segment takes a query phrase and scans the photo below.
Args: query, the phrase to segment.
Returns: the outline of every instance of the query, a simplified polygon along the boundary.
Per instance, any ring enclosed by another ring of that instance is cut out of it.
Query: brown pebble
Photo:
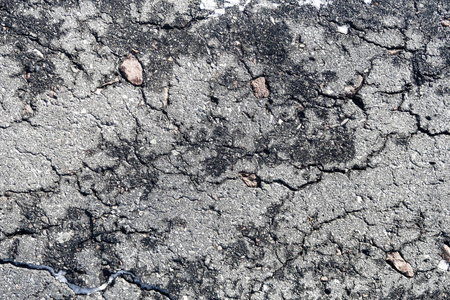
[[[266,83],[265,77],[258,77],[251,82],[252,88],[253,86],[253,91],[256,98],[268,98],[270,93]]]
[[[443,246],[443,251],[442,258],[448,262],[450,263],[450,247],[446,245]]]
[[[22,112],[23,115],[32,115],[34,112],[30,104],[26,104],[24,107],[23,111]]]
[[[120,65],[119,69],[127,80],[131,83],[138,86],[138,85],[142,85],[143,81],[143,70],[141,65],[139,61],[131,54],[129,54],[126,60]]]
[[[443,20],[442,19],[441,24],[446,27],[450,27],[450,20]]]
[[[386,257],[386,261],[392,265],[395,269],[407,277],[412,277],[414,276],[414,272],[410,264],[405,261],[401,256],[399,252],[394,252],[390,253],[387,253]]]
[[[240,179],[249,187],[255,188],[259,186],[260,182],[260,181],[259,177],[255,174],[252,174],[244,172],[240,172],[239,175]]]

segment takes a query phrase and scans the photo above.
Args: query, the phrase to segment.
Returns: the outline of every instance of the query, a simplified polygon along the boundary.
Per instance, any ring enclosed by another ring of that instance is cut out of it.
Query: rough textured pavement
[[[446,0],[333,0],[222,0],[110,0],[1,0],[0,5],[0,263],[1,299],[169,299],[159,291],[142,291],[127,274],[103,289],[88,295],[78,295],[61,278],[27,264],[45,266],[66,272],[66,281],[80,287],[99,287],[117,270],[131,271],[143,282],[165,289],[174,299],[450,299],[449,255],[442,256],[443,246],[450,242],[450,2]],[[136,67],[137,74],[129,75],[127,69]]]

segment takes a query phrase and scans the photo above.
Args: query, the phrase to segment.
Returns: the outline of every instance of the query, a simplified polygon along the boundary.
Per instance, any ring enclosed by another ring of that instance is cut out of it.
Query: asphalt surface
[[[450,2],[446,0],[405,0],[401,1],[237,0],[132,0],[1,0],[0,7],[0,299],[444,299],[450,299],[449,253],[450,237]]]

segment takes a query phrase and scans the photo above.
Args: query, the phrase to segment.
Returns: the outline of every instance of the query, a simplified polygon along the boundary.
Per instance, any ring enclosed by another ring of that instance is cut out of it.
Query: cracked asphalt
[[[450,299],[449,254],[442,256],[444,246],[450,244],[450,2],[446,0],[249,0],[130,0],[1,0],[0,9],[0,299],[266,299]],[[119,270],[130,271],[103,289],[83,296],[48,270],[65,271],[65,279],[75,287],[100,287]],[[133,82],[121,66],[128,57],[143,70]],[[134,278],[164,290],[145,290]]]

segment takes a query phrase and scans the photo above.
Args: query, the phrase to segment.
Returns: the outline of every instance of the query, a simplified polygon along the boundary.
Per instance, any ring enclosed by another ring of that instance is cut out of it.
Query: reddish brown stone
[[[388,253],[386,256],[386,261],[390,263],[395,269],[407,277],[412,277],[414,276],[414,272],[410,264],[405,261],[401,256],[399,252],[391,252],[393,253]]]
[[[443,252],[442,256],[445,261],[450,262],[450,247],[446,245],[444,245],[443,248]]]
[[[137,59],[131,54],[129,54],[126,60],[120,65],[119,69],[127,80],[131,83],[138,86],[143,84],[143,70],[141,65]]]
[[[255,97],[258,98],[265,98],[269,97],[270,92],[267,86],[266,81],[264,77],[259,77],[255,79],[251,82],[251,83]]]
[[[255,188],[259,186],[260,182],[260,181],[259,177],[255,174],[248,173],[244,172],[240,172],[239,175],[240,179],[249,187]]]

